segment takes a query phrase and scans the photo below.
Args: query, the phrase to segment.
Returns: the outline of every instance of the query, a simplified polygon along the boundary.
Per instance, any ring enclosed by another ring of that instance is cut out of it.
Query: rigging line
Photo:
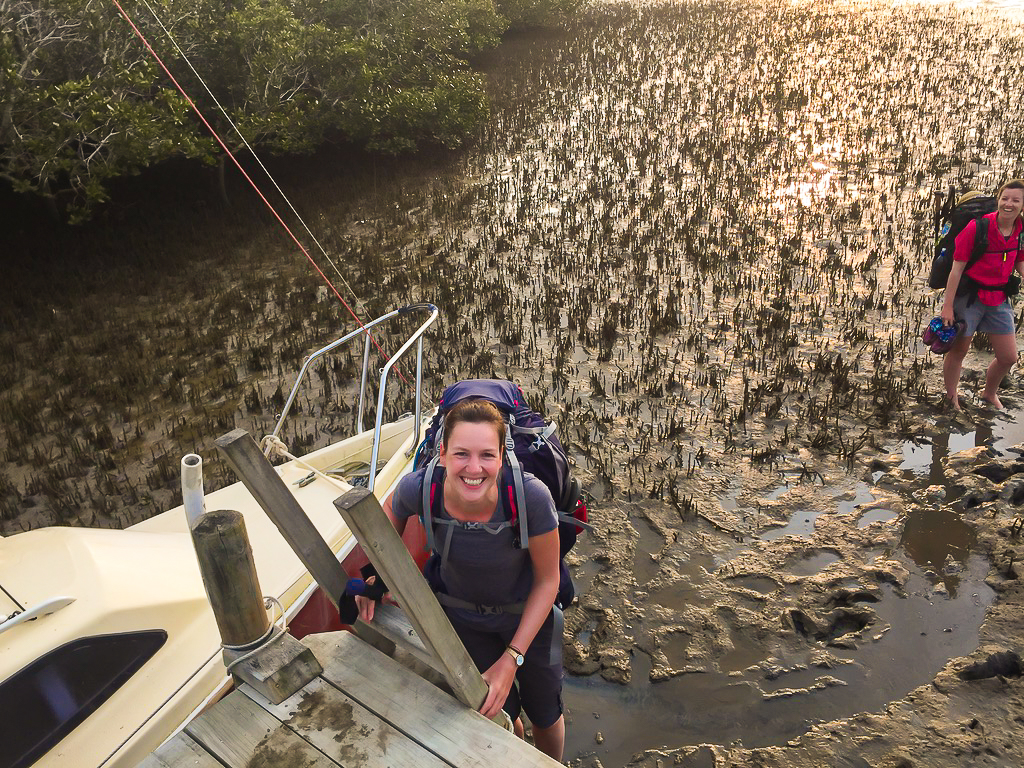
[[[255,151],[250,145],[242,132],[234,122],[190,60],[147,0],[142,1],[184,62],[195,76],[220,112],[248,150],[316,246],[334,270],[337,277],[348,290],[354,299],[357,306],[362,303],[359,297],[340,271],[337,265],[330,257],[285,193],[278,184]]]
[[[9,592],[0,584],[0,589],[18,608],[23,614],[26,609],[22,606],[20,602],[13,597],[10,592]]]
[[[333,284],[284,221],[276,210],[241,165],[237,159],[191,98],[179,83],[139,29],[128,15],[118,0],[112,0],[133,31],[185,99],[201,121],[236,167],[253,188],[257,194],[317,272],[367,335],[371,339],[381,355],[387,359],[387,355],[374,335],[370,333],[356,313],[344,299]],[[399,371],[399,376],[409,384],[404,375]]]

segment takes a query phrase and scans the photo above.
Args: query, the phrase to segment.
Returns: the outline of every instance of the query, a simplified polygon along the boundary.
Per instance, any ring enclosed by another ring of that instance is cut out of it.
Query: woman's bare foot
[[[958,396],[955,395],[951,397],[944,394],[942,404],[945,409],[950,409],[957,412],[962,411],[959,401]]]
[[[1003,406],[997,395],[992,395],[991,397],[986,394],[983,391],[979,396],[983,401],[987,402],[995,408],[999,410],[1003,410]]]

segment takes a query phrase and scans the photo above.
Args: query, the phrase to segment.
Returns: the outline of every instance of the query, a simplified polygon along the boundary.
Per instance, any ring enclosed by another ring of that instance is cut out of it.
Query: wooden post
[[[279,703],[303,687],[323,670],[311,651],[289,635],[269,636],[270,625],[259,584],[252,552],[247,536],[243,517],[239,512],[226,510],[205,513],[196,520],[191,531],[203,580],[224,645],[237,647],[224,649],[225,664],[242,659],[230,669],[236,678],[251,685],[269,699]]]
[[[254,441],[245,430],[235,429],[216,440],[216,446],[243,483],[263,509],[327,596],[336,605],[346,586],[347,577],[336,557],[280,477]]]
[[[373,494],[365,488],[354,488],[335,500],[335,505],[362,546],[364,551],[406,613],[419,638],[440,664],[445,677],[457,698],[465,705],[475,710],[481,706],[487,694],[487,686],[395,529]]]
[[[243,515],[236,511],[224,510],[205,513],[197,519],[191,531],[203,580],[224,645],[247,646],[263,637],[269,628],[269,622],[258,581],[252,552],[246,533]]]

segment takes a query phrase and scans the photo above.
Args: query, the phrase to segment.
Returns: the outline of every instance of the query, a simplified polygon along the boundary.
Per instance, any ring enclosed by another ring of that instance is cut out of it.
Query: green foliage
[[[510,24],[532,24],[564,13],[570,0],[514,0],[495,6],[493,0],[154,0],[138,4],[128,0],[124,8],[232,151],[247,143],[272,152],[308,152],[333,136],[355,141],[371,150],[392,153],[413,151],[426,144],[456,147],[469,138],[488,110],[482,78],[469,69],[468,58],[497,44]],[[107,199],[106,182],[177,155],[213,162],[221,151],[110,0],[0,0],[0,175],[20,190],[59,200],[73,222],[88,216],[92,206]]]
[[[80,220],[94,203],[106,200],[105,182],[115,176],[135,173],[147,165],[175,155],[201,157],[209,153],[209,142],[197,136],[183,100],[172,92],[155,88],[157,65],[136,55],[129,30],[115,21],[102,3],[77,0],[45,1],[0,3],[0,47],[2,110],[0,122],[0,175],[9,180],[16,190],[63,198],[71,221]]]
[[[567,18],[581,10],[585,0],[496,0],[497,12],[507,19],[511,28],[519,29],[549,25],[554,21]]]

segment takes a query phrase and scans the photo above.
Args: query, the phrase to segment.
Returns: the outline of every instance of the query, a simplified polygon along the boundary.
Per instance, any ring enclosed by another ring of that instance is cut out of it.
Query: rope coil
[[[267,631],[262,637],[252,642],[242,645],[230,645],[225,643],[221,644],[222,649],[232,651],[248,651],[226,665],[226,671],[230,673],[235,666],[251,657],[264,648],[278,641],[287,633],[288,625],[283,608],[278,600],[271,596],[263,596],[265,609],[270,610],[272,606],[276,606],[279,613],[278,618],[271,621]],[[276,623],[280,621],[280,626]]]
[[[267,435],[260,441],[260,447],[267,458],[274,456],[292,461],[298,466],[307,469],[315,476],[322,478],[335,486],[344,493],[351,489],[350,485],[317,469],[302,459],[291,454],[288,450],[286,444],[274,435]]]

